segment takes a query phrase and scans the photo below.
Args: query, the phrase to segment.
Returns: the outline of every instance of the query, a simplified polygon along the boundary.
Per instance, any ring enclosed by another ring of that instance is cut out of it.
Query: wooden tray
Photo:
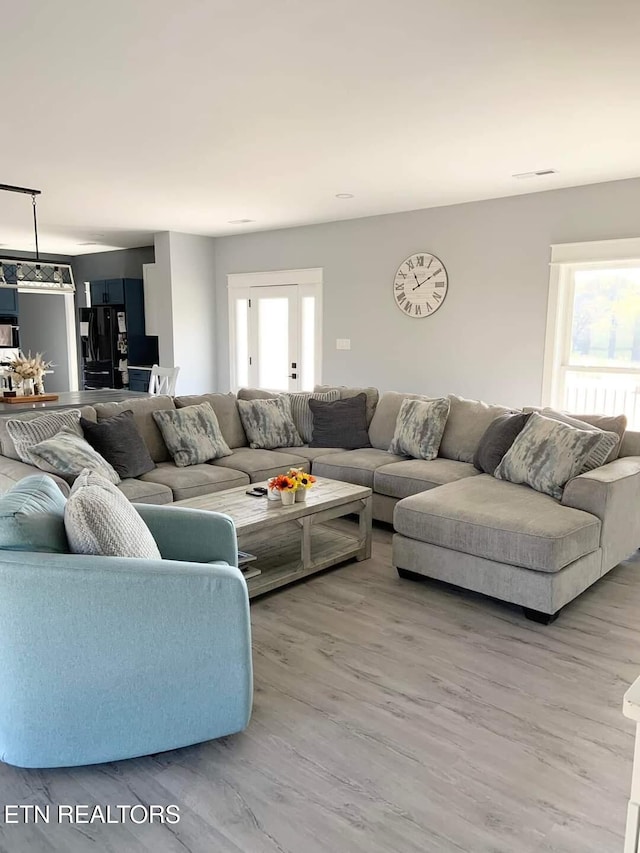
[[[40,394],[38,395],[25,395],[9,397],[3,396],[0,397],[0,402],[10,404],[46,402],[59,400],[59,396],[55,394]]]

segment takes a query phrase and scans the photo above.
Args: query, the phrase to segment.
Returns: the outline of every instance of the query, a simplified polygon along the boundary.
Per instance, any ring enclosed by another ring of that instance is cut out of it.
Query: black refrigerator
[[[85,391],[104,388],[119,389],[128,388],[128,363],[150,365],[158,361],[158,337],[142,335],[129,335],[127,328],[127,316],[124,306],[95,306],[80,309],[80,332],[82,363],[82,380]]]

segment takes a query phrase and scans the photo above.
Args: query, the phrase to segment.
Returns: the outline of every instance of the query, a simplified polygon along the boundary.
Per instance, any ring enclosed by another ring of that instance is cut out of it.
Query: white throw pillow
[[[51,412],[26,421],[18,418],[6,420],[6,429],[14,444],[16,452],[21,461],[33,465],[37,465],[30,453],[30,449],[35,445],[54,436],[64,428],[69,428],[81,436],[82,432],[79,422],[81,414],[79,408],[60,412]]]
[[[65,507],[64,522],[71,552],[80,554],[160,560],[161,555],[152,534],[136,510],[119,489],[105,478],[94,472],[85,469],[76,479]]]

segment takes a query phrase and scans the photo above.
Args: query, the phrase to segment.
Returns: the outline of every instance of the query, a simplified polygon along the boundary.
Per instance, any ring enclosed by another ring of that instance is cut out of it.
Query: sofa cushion
[[[507,564],[544,572],[554,572],[599,548],[601,524],[599,519],[589,513],[562,506],[553,498],[535,491],[527,486],[503,482],[484,473],[406,498],[397,504],[394,515],[394,526],[397,533],[438,546]]]
[[[153,412],[160,410],[174,410],[175,406],[172,397],[164,395],[159,395],[151,397],[136,398],[118,403],[111,402],[95,404],[96,415],[99,421],[113,416],[128,409],[133,412],[136,425],[148,448],[152,459],[156,463],[170,460],[170,455],[165,443],[153,417]]]
[[[372,387],[354,388],[346,386],[316,385],[313,391],[324,392],[335,390],[340,391],[340,399],[348,399],[358,395],[363,392],[366,397],[366,409],[367,425],[370,425],[375,412],[379,397],[379,393],[377,388]]]
[[[56,484],[51,478],[43,474],[37,474],[25,478],[16,484],[6,493],[0,497],[0,549],[4,550],[55,553],[67,553],[69,549],[64,524],[65,498]]]
[[[174,501],[172,490],[167,486],[156,483],[144,482],[139,479],[124,479],[119,483],[117,487],[127,498],[131,503],[142,503],[147,504],[162,505],[170,503]],[[159,463],[162,464],[173,464],[171,463]]]
[[[309,406],[313,415],[313,430],[310,444],[311,448],[320,447],[343,447],[354,449],[370,446],[367,427],[366,410],[366,395],[362,393],[353,397],[331,401],[326,401],[318,399],[309,399]]]
[[[161,431],[166,444],[176,466],[183,467],[204,463],[213,459],[232,455],[232,451],[228,446],[221,432],[215,412],[207,401],[196,405],[168,411],[155,411],[153,416]]]
[[[289,399],[283,395],[272,399],[238,400],[238,407],[243,426],[251,448],[256,449],[273,449],[284,446],[296,446],[304,443],[300,437],[293,421]]]
[[[439,458],[428,461],[420,459],[413,459],[384,465],[376,469],[374,476],[373,486],[376,493],[385,495],[399,499],[461,479],[478,475],[479,473],[474,466],[468,463]]]
[[[276,399],[282,395],[278,392],[271,392],[263,389],[255,388],[240,388],[237,393],[237,399],[240,400],[249,401],[263,399]]]
[[[539,491],[560,499],[566,482],[585,470],[585,464],[592,453],[597,450],[605,457],[619,440],[617,434],[603,432],[599,430],[583,430],[532,412],[523,429],[494,472],[496,478],[516,483],[524,483]]]
[[[81,414],[79,408],[66,411],[58,412],[48,412],[36,418],[28,419],[8,419],[6,426],[8,433],[12,440],[19,459],[25,463],[40,467],[37,459],[31,455],[31,448],[41,442],[52,438],[64,428],[71,428],[78,436],[82,436],[80,421]]]
[[[310,467],[309,461],[295,452],[276,451],[263,449],[239,448],[231,456],[218,459],[210,463],[214,466],[241,471],[248,475],[252,483],[264,481],[278,474],[286,473],[289,468],[294,467],[309,471]]]
[[[482,436],[474,454],[473,464],[481,472],[493,475],[500,462],[524,427],[531,414],[525,413],[501,414],[491,422]]]
[[[28,421],[53,413],[51,410],[37,410],[33,411],[17,412],[14,414],[0,417],[0,453],[4,456],[17,461],[21,461],[13,441],[10,436],[7,429],[7,421],[12,420]],[[80,409],[81,416],[96,423],[97,417],[96,412],[93,406],[87,406],[81,407],[75,406],[53,411],[60,413],[67,411]]]
[[[177,501],[236,487],[249,483],[249,476],[239,471],[219,467],[209,464],[197,464],[187,467],[180,468],[171,463],[160,463],[157,467],[140,478],[141,482],[159,484],[168,487],[172,490],[173,500]]]
[[[363,448],[355,450],[349,450],[326,455],[314,461],[313,466],[314,475],[342,481],[373,488],[375,470],[390,463],[403,461],[405,457],[395,455],[377,448]]]
[[[235,394],[216,393],[182,396],[176,397],[174,401],[177,408],[181,408],[207,402],[211,405],[216,415],[223,436],[226,442],[231,449],[238,447],[246,447],[248,443],[240,418]]]
[[[445,458],[472,463],[475,452],[482,436],[491,422],[500,415],[514,411],[508,407],[488,404],[481,401],[464,399],[455,395],[449,395],[450,403],[450,411],[440,447],[439,455]]]
[[[97,423],[81,417],[80,423],[85,438],[91,445],[106,461],[110,463],[122,479],[134,478],[153,469],[155,465],[134,421],[133,411],[128,410]]]
[[[52,437],[38,443],[30,448],[30,454],[37,467],[47,472],[56,473],[72,482],[83,470],[87,469],[97,473],[109,480],[112,484],[117,484],[121,479],[115,470],[89,443],[82,434],[77,434],[73,428],[65,427]]]
[[[393,439],[396,425],[401,406],[404,400],[418,400],[427,401],[433,398],[422,395],[390,391],[382,394],[375,410],[369,429],[370,446],[387,452]]]
[[[65,508],[65,527],[71,551],[78,554],[158,560],[162,557],[152,534],[136,510],[117,487],[95,472],[83,471],[75,482]]]
[[[389,452],[400,455],[406,455],[417,459],[432,460],[437,456],[449,411],[450,404],[448,398],[440,398],[428,401],[406,399],[402,402]]]
[[[279,448],[277,452],[287,453],[291,453],[304,458],[311,462],[323,456],[338,453],[345,449],[343,448],[331,448],[327,447],[313,448],[306,446],[299,446],[301,447],[287,448]]]

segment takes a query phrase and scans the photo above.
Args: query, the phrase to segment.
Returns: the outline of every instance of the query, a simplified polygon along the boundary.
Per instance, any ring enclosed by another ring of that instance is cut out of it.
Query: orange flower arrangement
[[[278,491],[295,491],[298,487],[297,482],[292,478],[286,475],[279,475],[270,479],[268,485],[270,489]]]

